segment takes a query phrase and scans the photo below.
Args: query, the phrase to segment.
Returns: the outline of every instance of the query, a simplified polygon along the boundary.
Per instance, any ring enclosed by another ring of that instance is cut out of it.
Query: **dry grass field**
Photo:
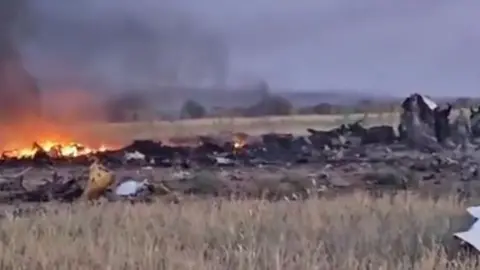
[[[399,113],[382,113],[380,114],[370,113],[368,114],[349,114],[327,115],[302,115],[280,116],[245,118],[238,117],[234,118],[210,118],[189,120],[167,121],[134,122],[128,123],[102,123],[83,125],[77,125],[72,129],[72,133],[82,138],[94,138],[98,141],[110,142],[127,143],[133,139],[166,139],[174,137],[186,137],[200,135],[237,132],[243,132],[253,135],[257,135],[269,132],[289,133],[301,135],[306,134],[306,128],[312,128],[321,130],[333,128],[343,123],[350,123],[364,118],[364,125],[398,125],[399,121]],[[457,115],[459,111],[453,111],[452,118]]]
[[[115,123],[97,122],[45,123],[29,122],[24,125],[1,126],[0,141],[16,141],[21,140],[30,145],[33,140],[44,139],[52,140],[50,135],[64,139],[77,141],[92,146],[103,144],[115,147],[123,146],[129,143],[134,139],[142,139],[167,140],[173,137],[193,137],[199,135],[239,132],[245,132],[252,135],[257,135],[269,132],[274,132],[300,134],[306,134],[306,128],[327,129],[335,127],[343,123],[349,123],[364,118],[363,114],[344,115],[300,115],[246,118],[210,118],[190,120],[166,121],[146,121]],[[366,117],[366,124],[389,124],[398,122],[398,114],[385,113],[387,114],[371,114]],[[5,134],[11,136],[4,138]],[[23,130],[20,134],[17,130]]]
[[[333,199],[312,199],[301,202],[284,202],[271,203],[264,201],[184,200],[179,204],[167,204],[158,202],[151,205],[119,203],[100,203],[93,206],[80,203],[69,206],[50,205],[46,213],[41,215],[2,219],[0,241],[0,269],[205,269],[423,269],[477,269],[474,258],[461,258],[454,256],[455,244],[451,236],[452,232],[468,225],[464,206],[453,197],[440,198],[437,202],[410,194],[374,199],[362,193],[357,193]]]
[[[272,132],[300,134],[306,134],[306,128],[325,129],[333,128],[343,123],[349,123],[364,118],[365,114],[347,114],[343,115],[301,115],[248,118],[211,118],[190,120],[168,121],[135,122],[129,123],[113,123],[107,124],[103,123],[83,125],[78,125],[73,128],[71,133],[81,137],[92,138],[103,141],[113,141],[125,143],[138,138],[161,139],[166,139],[174,137],[186,137],[200,135],[236,132],[245,132],[252,135],[257,135],[268,132]],[[378,124],[394,124],[398,123],[398,114],[385,113],[383,114],[370,114],[366,115],[365,121],[367,125]]]

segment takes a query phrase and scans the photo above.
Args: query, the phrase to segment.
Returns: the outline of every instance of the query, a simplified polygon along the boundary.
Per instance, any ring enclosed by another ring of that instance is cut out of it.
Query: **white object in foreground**
[[[474,247],[477,251],[480,251],[480,206],[472,206],[474,207],[469,207],[466,209],[469,214],[476,219],[474,223],[467,231],[455,233],[454,236],[458,237],[458,238]]]
[[[132,160],[145,160],[145,155],[137,151],[133,151],[135,152],[126,152],[124,155],[125,160],[129,161]]]
[[[115,194],[119,196],[133,196],[146,189],[147,189],[148,185],[148,180],[145,180],[141,182],[136,181],[132,180],[129,180],[124,182],[117,186],[115,190]]]

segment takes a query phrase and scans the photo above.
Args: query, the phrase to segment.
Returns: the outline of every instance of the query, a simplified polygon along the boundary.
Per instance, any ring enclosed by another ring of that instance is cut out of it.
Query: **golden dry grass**
[[[120,144],[128,143],[134,139],[146,139],[165,140],[174,137],[191,137],[199,135],[203,135],[223,133],[244,132],[254,136],[268,132],[289,133],[300,135],[307,134],[306,128],[312,128],[321,130],[330,129],[344,123],[350,123],[364,118],[364,124],[368,126],[373,125],[390,125],[397,126],[399,122],[399,112],[388,113],[382,113],[323,115],[302,115],[259,117],[252,118],[240,117],[210,118],[188,120],[166,121],[151,121],[123,123],[99,123],[77,124],[73,126],[66,126],[62,128],[71,132],[77,140],[92,142],[96,144],[100,142]],[[459,111],[453,111],[452,118],[457,115]]]
[[[449,260],[445,247],[452,245],[451,233],[465,223],[465,207],[452,197],[442,198],[437,202],[412,195],[389,198],[373,199],[361,193],[334,199],[312,199],[304,202],[224,201],[217,200],[185,201],[179,205],[157,203],[152,205],[134,205],[119,203],[114,204],[108,203],[92,206],[78,204],[68,208],[55,206],[57,213],[49,212],[43,216],[1,220],[0,251],[0,269],[202,269],[426,269],[476,269],[473,259],[462,260],[458,259]]]
[[[164,139],[174,137],[184,137],[211,134],[216,134],[224,132],[245,132],[252,135],[257,135],[268,132],[274,132],[300,134],[306,134],[306,128],[327,129],[338,126],[339,124],[352,122],[363,118],[365,114],[346,114],[344,115],[305,115],[279,116],[251,118],[213,118],[190,120],[137,122],[127,123],[112,123],[108,124],[104,123],[81,125],[75,126],[72,132],[80,137],[93,137],[98,139],[96,140],[110,141],[114,140],[122,142],[126,142],[137,138]],[[384,114],[368,114],[366,120],[367,124],[394,124],[398,122],[398,114],[386,113]]]

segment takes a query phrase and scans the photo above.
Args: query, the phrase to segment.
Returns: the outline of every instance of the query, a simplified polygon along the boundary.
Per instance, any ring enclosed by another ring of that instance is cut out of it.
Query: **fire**
[[[101,152],[108,149],[103,143],[107,141],[109,149],[119,144],[117,134],[110,135],[101,128],[97,129],[96,121],[104,119],[103,99],[95,92],[78,89],[65,89],[50,89],[43,91],[39,101],[41,105],[40,113],[32,114],[26,103],[23,108],[19,108],[20,111],[24,109],[26,113],[18,114],[10,114],[0,121],[0,159],[11,157],[25,158],[32,157],[39,153],[44,153],[51,157],[73,157]],[[90,125],[94,119],[96,125]]]
[[[95,136],[83,133],[71,128],[76,126],[75,123],[60,124],[51,122],[41,119],[31,119],[9,124],[0,124],[0,158],[26,158],[33,157],[38,153],[42,152],[53,158],[62,157],[74,157],[102,152],[112,148],[99,143]]]
[[[73,142],[69,143],[60,143],[46,140],[47,141],[32,144],[34,146],[17,149],[4,151],[3,154],[4,157],[11,158],[15,157],[18,158],[29,158],[34,156],[40,151],[44,151],[48,155],[52,157],[74,157],[102,152],[107,150],[107,146],[100,146],[99,148],[95,149],[82,145],[82,144]]]
[[[235,149],[240,149],[244,147],[245,145],[246,144],[242,141],[235,141],[233,145]]]
[[[243,133],[235,133],[233,137],[233,144],[234,148],[238,150],[244,148],[247,143],[247,141],[248,135]]]

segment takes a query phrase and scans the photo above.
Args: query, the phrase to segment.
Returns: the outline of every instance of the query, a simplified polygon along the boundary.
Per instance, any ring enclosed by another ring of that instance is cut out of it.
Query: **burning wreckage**
[[[425,96],[413,94],[402,102],[403,111],[399,127],[385,125],[366,127],[359,121],[349,124],[343,124],[329,131],[307,129],[309,136],[270,133],[259,136],[250,136],[246,134],[232,134],[228,136],[198,136],[193,146],[179,142],[166,144],[149,140],[135,141],[130,145],[119,149],[100,148],[92,149],[79,144],[57,145],[53,143],[35,143],[32,148],[4,152],[0,160],[0,167],[6,170],[14,168],[51,168],[50,179],[30,190],[23,186],[27,170],[8,176],[0,176],[0,202],[7,203],[14,201],[72,201],[82,196],[94,199],[104,195],[110,199],[148,197],[153,193],[167,193],[173,191],[208,195],[243,196],[256,196],[265,195],[265,189],[278,189],[270,192],[270,198],[275,199],[288,197],[293,199],[312,191],[321,192],[329,190],[364,188],[372,190],[425,187],[430,192],[442,190],[446,178],[450,183],[466,183],[479,178],[480,163],[476,159],[475,138],[479,133],[480,108],[471,110],[471,116],[461,113],[450,122],[451,105],[440,106]],[[153,180],[152,175],[141,181],[132,181],[132,177],[116,181],[113,171],[129,169],[134,171],[141,167],[153,170],[167,168],[175,179]],[[264,172],[278,175],[278,181],[272,185],[252,190],[252,182],[261,183]],[[472,188],[466,189],[459,184],[457,189],[464,195],[470,195]],[[77,173],[61,176],[59,171],[76,168]],[[222,178],[208,182],[203,178]]]

